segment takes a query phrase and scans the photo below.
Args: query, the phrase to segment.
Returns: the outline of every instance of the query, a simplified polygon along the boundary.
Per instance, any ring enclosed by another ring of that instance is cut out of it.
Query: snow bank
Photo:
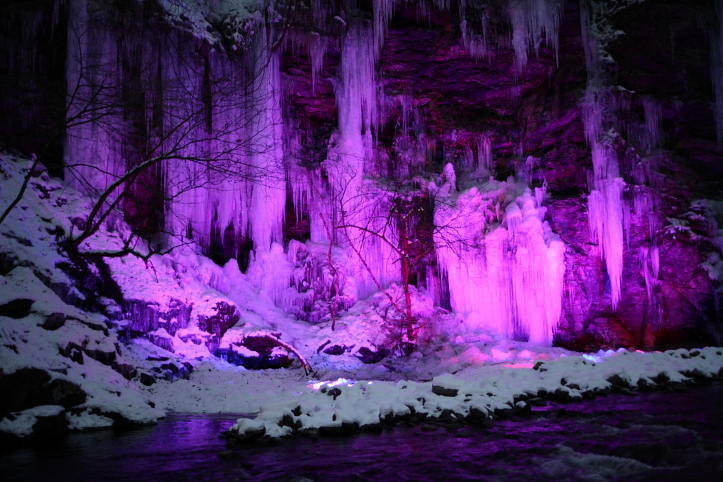
[[[631,393],[636,389],[652,388],[660,385],[674,388],[677,384],[723,375],[723,348],[705,348],[700,350],[681,349],[662,353],[629,352],[624,350],[601,352],[595,355],[569,356],[546,362],[537,362],[533,368],[508,369],[493,371],[494,367],[486,366],[468,370],[458,375],[444,375],[436,377],[430,382],[400,381],[396,383],[372,381],[314,384],[301,393],[287,394],[281,399],[262,407],[255,420],[241,419],[228,431],[229,438],[242,442],[250,442],[262,437],[269,439],[307,433],[334,433],[378,428],[380,424],[398,419],[450,419],[457,422],[486,422],[495,417],[508,416],[530,407],[530,402],[539,403],[543,397],[558,400],[581,400],[585,396],[616,391]]]

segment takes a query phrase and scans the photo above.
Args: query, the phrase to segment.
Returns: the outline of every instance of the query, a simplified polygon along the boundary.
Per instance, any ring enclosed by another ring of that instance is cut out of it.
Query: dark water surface
[[[173,415],[153,426],[118,434],[106,431],[71,435],[66,441],[53,447],[17,450],[0,456],[0,481],[177,481],[294,480],[294,476],[319,481],[389,480],[422,481],[426,480],[615,481],[723,481],[723,384],[715,383],[683,393],[659,392],[637,396],[613,395],[575,404],[552,404],[523,417],[496,422],[492,429],[465,428],[451,433],[440,427],[430,432],[422,431],[422,424],[414,427],[398,426],[379,434],[364,434],[349,438],[299,439],[264,448],[245,448],[232,460],[219,460],[218,453],[224,450],[224,441],[218,434],[234,423],[235,416]]]

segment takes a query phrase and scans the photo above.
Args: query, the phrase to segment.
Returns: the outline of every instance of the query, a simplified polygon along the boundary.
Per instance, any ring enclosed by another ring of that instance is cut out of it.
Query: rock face
[[[225,332],[239,321],[240,315],[237,308],[225,302],[218,302],[214,309],[217,314],[210,316],[199,316],[198,323],[199,328],[215,336],[206,343],[211,350],[211,345],[217,346],[218,342]]]
[[[245,337],[240,341],[232,344],[229,348],[216,350],[215,354],[220,357],[231,363],[242,366],[248,369],[271,369],[284,368],[290,366],[293,360],[285,344],[281,344],[274,336],[268,335],[251,335]]]
[[[193,305],[187,305],[179,300],[172,298],[166,306],[162,307],[157,303],[150,302],[143,300],[125,300],[123,310],[127,318],[133,321],[130,327],[130,331],[144,334],[162,328],[172,336],[180,329],[187,328],[189,323]]]
[[[81,388],[70,382],[60,379],[52,380],[48,373],[39,369],[27,368],[8,375],[0,375],[0,387],[4,395],[0,404],[0,415],[5,415],[6,413],[25,410],[40,405],[58,405],[68,408],[84,403],[87,395]]]
[[[51,29],[49,6],[15,8],[17,18],[37,26],[32,47],[7,41],[9,57],[34,48],[33,58],[56,59],[57,49],[41,39],[52,30],[69,32],[83,20],[98,43],[98,55],[130,85],[159,94],[147,99],[133,90],[118,102],[133,142],[110,144],[103,168],[112,173],[143,161],[169,123],[187,106],[165,101],[176,80],[150,57],[131,62],[120,43],[143,45],[171,63],[193,65],[202,117],[183,137],[210,150],[209,162],[217,161],[230,132],[213,131],[242,118],[269,140],[248,151],[235,151],[233,160],[249,166],[281,166],[262,182],[227,180],[223,190],[200,190],[207,205],[195,209],[181,191],[163,193],[179,203],[164,205],[154,193],[174,183],[162,176],[179,171],[153,167],[138,177],[123,204],[126,217],[139,233],[150,236],[162,229],[194,237],[220,262],[234,256],[243,270],[260,261],[273,243],[286,243],[293,274],[273,280],[269,293],[295,288],[294,298],[279,296],[276,303],[312,323],[324,319],[378,288],[375,284],[408,283],[431,294],[437,304],[478,320],[485,316],[464,290],[475,278],[495,279],[500,293],[514,292],[495,309],[506,314],[505,331],[519,339],[533,338],[531,325],[543,325],[541,339],[572,347],[621,346],[652,347],[674,342],[722,342],[720,272],[702,266],[721,251],[719,226],[723,226],[723,209],[708,200],[720,195],[723,158],[716,119],[723,119],[723,56],[718,44],[723,29],[713,0],[694,5],[680,0],[610,2],[606,0],[500,1],[482,7],[475,2],[390,2],[363,2],[342,12],[336,3],[322,0],[283,31],[285,45],[262,70],[250,57],[269,54],[258,38],[230,20],[204,25],[202,36],[187,19],[174,19],[144,2],[129,4],[124,18],[103,10],[80,11],[74,2]],[[454,229],[470,228],[470,237],[450,251],[477,250],[460,264],[471,274],[459,283],[443,253],[454,242],[439,242],[440,210],[451,205],[461,217],[460,199],[477,188],[479,206]],[[174,333],[188,325],[191,308],[182,303],[164,308],[128,299],[124,308],[139,333]],[[1,77],[12,93],[22,88],[14,78],[22,73],[35,80],[49,76],[64,86],[66,70],[8,62],[14,69]],[[234,307],[218,305],[216,315],[199,319],[199,328],[219,337],[239,320]],[[344,265],[310,252],[302,242],[332,242],[352,259]],[[237,81],[250,76],[261,80],[248,88],[249,112],[229,103]],[[31,125],[35,115],[50,120],[60,115],[49,107],[23,115],[19,126]],[[83,145],[70,143],[64,159],[83,155]],[[551,247],[564,242],[564,262],[556,263]],[[174,25],[172,39],[184,47],[171,51],[167,25]],[[544,235],[527,229],[535,216]],[[554,267],[562,281],[555,289],[551,273]],[[0,311],[23,310],[23,306],[2,305]],[[52,96],[52,86],[39,88],[43,95]],[[491,267],[498,258],[504,266],[498,272]],[[270,25],[256,30],[278,34]],[[98,189],[96,178],[84,179]]]

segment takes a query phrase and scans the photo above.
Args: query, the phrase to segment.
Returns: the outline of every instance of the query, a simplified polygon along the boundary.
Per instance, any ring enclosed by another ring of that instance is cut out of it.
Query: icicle
[[[319,80],[319,75],[323,69],[323,62],[328,40],[314,31],[310,36],[309,43],[309,55],[311,60],[312,74],[312,92],[314,93]]]
[[[256,115],[252,115],[252,137],[258,144],[251,153],[251,163],[260,177],[253,185],[250,214],[252,239],[256,250],[266,251],[275,242],[282,242],[282,231],[286,191],[283,161],[284,156],[283,147],[284,132],[281,109],[281,101],[282,95],[279,52],[271,51],[271,41],[273,34],[269,27],[263,26],[259,35],[255,54],[256,58],[254,89],[252,95],[259,111]]]
[[[433,0],[434,5],[440,10],[445,11],[449,10],[450,6],[450,0]]]
[[[592,238],[597,241],[600,247],[601,256],[605,259],[607,270],[611,285],[611,298],[613,309],[615,309],[620,299],[623,262],[623,207],[622,192],[625,184],[621,178],[596,179],[596,189],[591,191],[588,197],[589,220]]]
[[[563,2],[559,0],[510,0],[509,13],[512,26],[512,43],[515,53],[515,69],[517,73],[521,72],[527,64],[527,52],[529,47],[533,48],[537,56],[539,52],[539,46],[544,35],[546,43],[553,48],[557,60],[559,43],[558,34]]]
[[[119,69],[116,44],[111,34],[102,29],[95,29],[90,21],[87,0],[72,0],[69,7],[67,57],[66,66],[67,106],[64,163],[67,179],[74,188],[89,194],[97,194],[107,189],[127,169],[121,153],[124,123],[116,111],[119,103],[120,88],[111,84],[119,77]],[[95,59],[91,68],[88,59]],[[117,193],[107,201],[116,200]]]
[[[660,104],[653,98],[647,97],[643,97],[643,103],[645,118],[645,146],[647,150],[659,147],[663,139],[663,135],[661,127],[662,111]]]
[[[649,247],[643,245],[640,249],[640,261],[642,266],[645,283],[647,292],[648,300],[652,300],[653,281],[651,273],[650,265],[648,262],[649,251]]]
[[[551,231],[548,224],[540,220],[540,207],[528,188],[523,184],[491,182],[481,190],[474,188],[447,199],[437,195],[435,244],[439,266],[448,279],[451,305],[456,312],[468,315],[467,320],[474,320],[473,330],[482,327],[495,330],[503,334],[543,345],[550,345],[561,314],[564,272],[564,244]],[[510,198],[504,210],[503,226],[493,226],[485,234],[485,211],[493,209],[500,210],[500,206],[494,202],[501,197]],[[514,197],[520,188],[523,195]]]
[[[486,57],[489,55],[487,38],[486,37],[486,25],[487,19],[486,15],[483,19],[483,34],[481,35],[477,34],[468,24],[464,17],[460,24],[460,28],[462,37],[462,43],[465,49],[473,59],[478,60]]]
[[[310,180],[305,170],[300,169],[292,169],[287,176],[289,176],[288,181],[291,187],[292,201],[294,206],[295,216],[297,220],[301,219],[305,214],[309,214],[310,210],[310,202],[312,198],[311,184]]]
[[[650,251],[650,255],[651,263],[653,278],[657,280],[659,276],[660,265],[659,250],[658,245],[653,245]]]
[[[590,192],[588,196],[588,214],[591,239],[600,246],[600,254],[604,258],[611,287],[611,302],[614,310],[621,298],[623,263],[624,237],[627,215],[627,210],[622,196],[625,183],[620,177],[619,164],[615,150],[611,144],[617,134],[612,129],[605,133],[604,122],[609,112],[609,106],[614,104],[609,89],[606,87],[602,69],[598,41],[591,29],[591,16],[590,5],[584,2],[581,5],[581,17],[583,44],[585,53],[588,81],[585,97],[582,103],[582,118],[586,140],[591,149],[593,169],[588,181]]]
[[[659,265],[659,251],[657,246],[653,245],[652,247],[644,246],[640,247],[640,261],[642,266],[648,299],[649,301],[653,301],[654,290],[658,283]]]
[[[375,59],[378,59],[387,33],[389,23],[392,17],[395,0],[374,0],[374,53]]]
[[[375,79],[375,58],[373,50],[373,43],[370,38],[370,28],[362,21],[353,21],[350,26],[343,43],[341,65],[341,78],[335,88],[339,113],[339,127],[342,138],[351,139],[360,136],[362,132],[370,130],[372,125],[378,125],[379,120],[377,107],[378,103],[377,85]]]
[[[716,0],[715,6],[717,17],[717,21],[715,25],[715,30],[711,38],[711,78],[714,90],[715,103],[714,108],[716,123],[716,130],[718,142],[723,144],[723,0]]]
[[[400,102],[402,113],[402,132],[406,133],[409,131],[410,123],[410,119],[414,117],[417,113],[414,107],[414,100],[413,96],[409,95],[401,95],[400,98]]]
[[[486,171],[488,174],[491,173],[492,159],[492,149],[491,140],[487,135],[481,134],[478,138],[477,144],[478,154],[478,169]]]
[[[468,172],[474,171],[477,166],[475,157],[473,151],[469,145],[465,145],[462,155],[461,162],[461,167]]]
[[[655,239],[656,232],[663,227],[660,218],[660,199],[653,189],[646,186],[635,186],[633,193],[633,209],[636,216],[641,220],[647,218],[649,231],[648,235],[649,239]]]
[[[595,146],[602,137],[604,133],[603,124],[605,96],[607,92],[601,91],[594,87],[589,85],[581,106],[581,113],[585,137],[588,146]]]

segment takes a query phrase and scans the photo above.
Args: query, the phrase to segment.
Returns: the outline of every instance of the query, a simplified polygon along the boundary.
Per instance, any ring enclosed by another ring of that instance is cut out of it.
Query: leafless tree
[[[192,190],[217,186],[228,180],[249,181],[263,185],[283,175],[278,167],[254,164],[249,159],[264,152],[273,141],[267,138],[277,120],[265,112],[275,93],[269,90],[270,76],[274,74],[274,58],[295,18],[295,10],[276,29],[260,25],[255,35],[247,38],[247,49],[240,53],[219,52],[220,48],[167,25],[162,20],[143,10],[142,2],[134,6],[130,1],[126,10],[108,9],[102,19],[94,18],[86,11],[75,11],[73,1],[67,14],[67,40],[65,84],[54,91],[54,97],[33,92],[35,85],[28,85],[28,93],[12,106],[19,114],[33,109],[47,97],[64,100],[62,111],[40,145],[34,146],[37,155],[15,198],[0,214],[1,224],[23,197],[39,163],[45,161],[47,149],[65,137],[64,172],[67,180],[93,197],[95,203],[77,232],[68,234],[63,243],[67,250],[76,251],[82,243],[95,234],[111,216],[121,212],[134,229],[120,253],[133,252],[139,237],[149,238],[162,230],[162,218],[177,215],[167,210],[169,202]],[[183,233],[168,233],[183,244]],[[279,7],[292,11],[295,0]],[[22,7],[22,3],[13,2],[9,9]],[[11,148],[7,138],[4,148]]]

